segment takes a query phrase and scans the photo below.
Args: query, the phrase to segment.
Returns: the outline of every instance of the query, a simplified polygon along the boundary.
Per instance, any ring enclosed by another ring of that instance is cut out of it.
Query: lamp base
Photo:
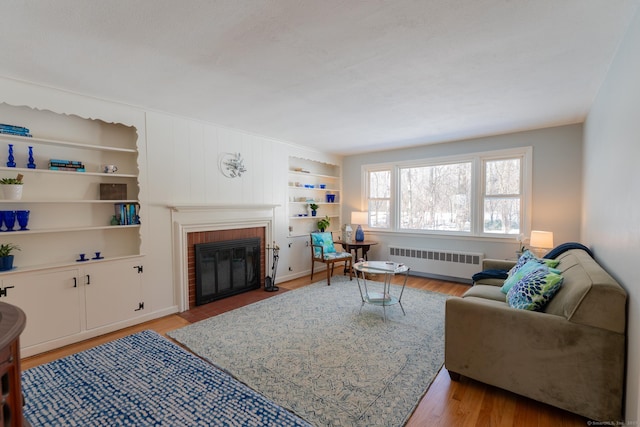
[[[355,239],[357,242],[361,242],[364,241],[365,237],[364,236],[364,232],[361,226],[362,225],[358,225],[355,235]]]

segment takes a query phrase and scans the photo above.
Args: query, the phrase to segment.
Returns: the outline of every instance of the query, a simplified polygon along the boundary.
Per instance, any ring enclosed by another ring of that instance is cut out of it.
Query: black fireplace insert
[[[195,244],[196,305],[202,305],[212,301],[251,290],[260,288],[261,238],[248,238],[217,242]]]

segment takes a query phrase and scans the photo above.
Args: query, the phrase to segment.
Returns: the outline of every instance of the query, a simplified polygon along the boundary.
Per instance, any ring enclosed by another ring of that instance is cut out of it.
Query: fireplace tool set
[[[274,292],[280,290],[275,284],[276,275],[278,262],[279,258],[279,252],[280,248],[274,241],[272,247],[266,247],[267,251],[273,251],[273,256],[271,272],[271,276],[267,276],[265,279],[265,286],[264,290],[268,292]]]

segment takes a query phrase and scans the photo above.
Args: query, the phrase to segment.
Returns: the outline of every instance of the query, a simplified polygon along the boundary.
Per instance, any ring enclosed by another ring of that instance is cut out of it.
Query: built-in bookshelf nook
[[[13,178],[22,174],[22,197],[18,200],[0,199],[0,211],[29,211],[28,228],[0,233],[0,242],[17,244],[13,269],[0,273],[0,280],[4,289],[1,300],[18,306],[26,313],[28,320],[21,342],[23,357],[95,335],[118,324],[143,315],[146,311],[142,288],[143,257],[141,253],[141,225],[144,208],[139,196],[138,130],[132,124],[112,123],[97,119],[2,103],[0,107],[0,122],[8,126],[0,127],[0,178]],[[135,221],[116,224],[113,220],[118,205],[135,207]],[[101,186],[107,184],[125,190],[116,198],[101,198]],[[15,134],[6,131],[12,126],[24,130]],[[118,165],[113,168],[105,169],[105,165]]]

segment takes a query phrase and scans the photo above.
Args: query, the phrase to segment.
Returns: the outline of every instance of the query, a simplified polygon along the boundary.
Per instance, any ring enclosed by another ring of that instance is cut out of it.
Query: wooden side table
[[[362,258],[367,261],[367,253],[370,249],[371,246],[379,244],[375,241],[366,241],[368,240],[357,242],[359,241],[346,242],[342,240],[338,240],[333,243],[337,243],[343,246],[344,250],[348,252],[352,252],[354,255],[354,261],[358,261],[358,249],[360,249],[362,253]]]
[[[26,316],[20,308],[9,304],[0,302],[0,382],[1,394],[0,427],[21,427],[31,425],[23,417],[22,400],[19,337],[26,325]]]

